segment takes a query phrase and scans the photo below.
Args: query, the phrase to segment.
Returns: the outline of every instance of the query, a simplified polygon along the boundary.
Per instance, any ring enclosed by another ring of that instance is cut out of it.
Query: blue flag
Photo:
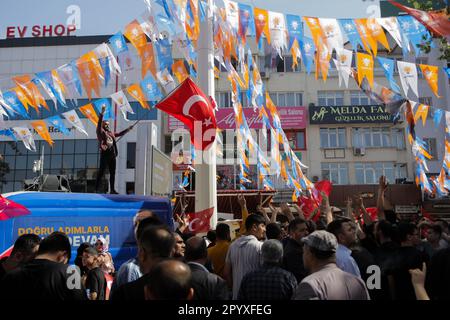
[[[99,99],[93,102],[93,104],[95,108],[98,112],[99,114],[101,111],[103,106],[105,106],[106,107],[105,112],[103,119],[106,120],[113,120],[115,119],[113,110],[109,99],[103,98],[101,99]]]
[[[140,83],[140,85],[147,97],[147,100],[151,102],[155,102],[160,100],[163,96],[155,80],[151,74],[148,74]]]
[[[57,116],[50,117],[44,120],[50,125],[48,126],[53,126],[67,136],[70,135],[70,132],[65,125],[64,126],[63,120],[60,116],[56,115]]]
[[[360,45],[363,49],[364,47],[355,23],[352,19],[338,19],[341,29],[347,37],[349,40],[351,44],[354,51],[358,51],[358,45]]]
[[[194,68],[193,64],[192,63],[189,67],[189,72],[191,77],[193,78],[197,78],[197,73]]]
[[[168,39],[162,39],[162,40],[155,42],[156,51],[157,53],[160,70],[162,70],[166,69],[171,70],[171,68],[173,63],[172,50],[172,46],[169,41]]]
[[[99,58],[99,62],[103,70],[104,74],[105,84],[105,86],[106,88],[110,79],[110,73],[111,75],[109,64],[109,57]]]
[[[46,87],[50,90],[53,95],[62,106],[66,107],[66,103],[64,98],[56,88],[55,88],[51,71],[46,71],[44,72],[36,73],[36,78],[44,83]]]
[[[176,31],[174,23],[168,18],[160,14],[159,13],[156,17],[156,22],[159,33],[164,35],[164,33],[167,33],[167,36],[170,37],[174,36],[176,33]]]
[[[29,115],[28,115],[24,105],[22,103],[17,96],[18,95],[14,92],[12,91],[8,91],[3,94],[3,97],[7,105],[9,106],[21,116],[26,119],[30,119]],[[11,113],[11,111],[7,108],[5,108],[8,113],[11,117],[15,117],[16,115]]]
[[[431,38],[431,36],[427,29],[418,21],[411,16],[406,15],[404,16],[400,16],[397,18],[400,26],[400,30],[402,34],[402,41],[404,42],[403,47],[403,54],[406,55],[407,51],[407,45],[410,41],[414,49],[416,56],[420,55],[421,51],[418,45],[424,43],[426,40],[423,39],[424,36],[427,40]]]
[[[400,88],[397,84],[394,79],[394,73],[395,61],[391,59],[381,57],[377,57],[378,60],[380,64],[383,69],[384,73],[390,84],[391,89],[397,92],[400,92]]]
[[[199,9],[200,21],[203,22],[205,20],[206,16],[207,9],[207,5],[206,1],[199,1]]]
[[[249,31],[250,36],[251,36],[255,34],[255,27],[253,14],[253,10],[251,6],[246,4],[238,3],[239,11],[239,26],[242,36],[246,37],[245,36],[248,29]]]
[[[115,55],[119,55],[120,53],[128,51],[128,47],[124,37],[122,33],[120,32],[116,33],[116,34],[109,38],[109,42],[114,51]]]
[[[307,37],[303,37],[302,41],[300,43],[300,48],[302,56],[302,59],[308,74],[309,75],[311,71],[311,68],[314,62],[315,51],[315,47],[313,39]]]
[[[160,6],[164,8],[165,14],[166,14],[168,18],[172,19],[172,16],[171,11],[168,4],[166,0],[155,0],[156,3],[160,5]]]
[[[445,71],[449,79],[450,77],[450,67],[444,67],[444,71]]]
[[[302,22],[300,16],[287,14],[286,17],[287,28],[289,33],[289,45],[288,49],[290,50],[294,42],[296,39],[299,45],[303,37],[303,27]]]
[[[76,65],[76,61],[72,61],[64,67],[68,70],[70,70],[70,73],[72,77],[70,80],[70,82],[75,89],[78,94],[81,95],[82,93],[82,86],[78,71],[78,69]],[[37,85],[38,81],[36,78],[32,80],[37,82],[35,82]]]
[[[2,135],[7,136],[11,138],[15,141],[17,141],[16,136],[15,138],[14,132],[10,129],[3,129],[5,130],[0,130],[0,135]]]
[[[439,127],[440,122],[443,114],[443,109],[433,108],[433,120],[435,127]]]

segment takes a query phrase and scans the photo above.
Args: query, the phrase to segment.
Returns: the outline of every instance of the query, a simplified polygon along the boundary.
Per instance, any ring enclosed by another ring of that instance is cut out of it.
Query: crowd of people
[[[238,197],[242,212],[242,226],[233,241],[229,225],[221,222],[204,237],[189,234],[186,219],[177,216],[178,227],[175,232],[162,223],[151,211],[143,210],[137,214],[134,221],[134,232],[138,249],[137,256],[125,262],[116,270],[105,238],[100,237],[94,245],[84,243],[79,247],[74,267],[67,264],[71,256],[71,247],[67,234],[56,232],[41,240],[37,235],[27,234],[19,237],[10,256],[0,261],[0,299],[99,300],[125,301],[138,300],[396,300],[450,300],[450,241],[448,223],[443,220],[420,220],[415,222],[400,220],[385,204],[386,180],[380,177],[376,219],[368,213],[360,195],[347,200],[347,209],[339,214],[334,213],[324,193],[317,221],[306,218],[300,206],[283,204],[266,208],[259,206],[254,214],[248,212],[244,195]]]

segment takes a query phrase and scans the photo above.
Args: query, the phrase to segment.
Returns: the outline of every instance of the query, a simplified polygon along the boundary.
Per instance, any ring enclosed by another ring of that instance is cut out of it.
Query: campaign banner
[[[282,127],[285,129],[302,129],[306,128],[307,122],[307,111],[305,106],[296,106],[294,107],[278,107],[277,109],[280,116]],[[216,118],[218,129],[236,129],[235,116],[233,108],[222,108],[216,112]],[[248,123],[250,129],[261,129],[263,126],[263,120],[259,116],[259,110],[256,111],[252,108],[243,108],[243,112]],[[168,130],[171,131],[181,128],[185,128],[184,124],[173,117],[169,115],[168,124]]]
[[[361,106],[313,106],[309,108],[310,120],[310,124],[330,124],[353,123],[387,123],[392,122],[392,115],[386,111],[384,107],[380,105],[363,105]]]

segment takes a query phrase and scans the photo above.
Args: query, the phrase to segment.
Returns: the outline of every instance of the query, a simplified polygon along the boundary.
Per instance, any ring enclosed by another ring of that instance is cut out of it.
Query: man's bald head
[[[188,261],[197,261],[207,259],[207,253],[208,255],[206,242],[203,238],[196,236],[190,238],[186,241],[185,258]]]
[[[159,262],[151,271],[147,279],[148,279],[145,287],[146,299],[149,300],[190,300],[193,296],[193,290],[191,284],[191,272],[189,266],[175,259],[170,259]]]

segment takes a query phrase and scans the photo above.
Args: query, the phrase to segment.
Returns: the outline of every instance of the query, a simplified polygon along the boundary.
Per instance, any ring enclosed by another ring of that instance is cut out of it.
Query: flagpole
[[[196,150],[196,162],[195,167],[196,171],[195,192],[195,211],[198,212],[212,207],[214,208],[210,223],[211,229],[215,229],[217,222],[217,195],[216,172],[216,141],[207,150],[203,151]],[[205,94],[214,98],[215,94],[214,73],[213,29],[213,0],[206,0],[207,6],[206,18],[200,25],[200,33],[198,43],[198,84]]]

